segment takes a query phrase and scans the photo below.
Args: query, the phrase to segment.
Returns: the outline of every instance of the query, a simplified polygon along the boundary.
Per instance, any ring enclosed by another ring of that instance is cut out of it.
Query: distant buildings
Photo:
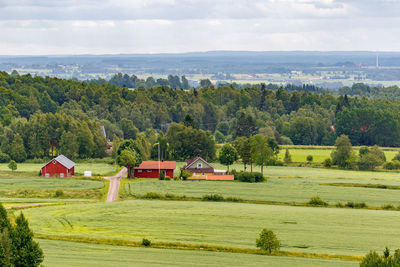
[[[45,177],[70,177],[74,176],[74,169],[75,163],[63,155],[59,155],[59,156],[53,159],[41,168],[41,175]]]
[[[143,178],[158,178],[160,173],[158,172],[164,172],[165,176],[166,177],[173,178],[174,176],[174,171],[176,167],[176,162],[174,161],[143,161],[140,165],[139,167],[135,167],[134,172],[134,177]]]
[[[226,175],[226,171],[224,170],[219,170],[215,169],[212,165],[202,158],[198,156],[193,159],[189,160],[186,160],[186,165],[181,169],[192,173],[192,176],[187,179],[189,180],[234,180],[234,176],[232,175]]]

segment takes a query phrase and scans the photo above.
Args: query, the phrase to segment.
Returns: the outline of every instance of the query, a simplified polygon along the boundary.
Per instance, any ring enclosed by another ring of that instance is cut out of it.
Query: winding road
[[[119,190],[120,183],[120,179],[125,176],[127,172],[127,168],[125,167],[123,167],[115,176],[109,177],[104,177],[104,179],[110,180],[110,184],[106,202],[112,202],[117,200],[117,198]]]

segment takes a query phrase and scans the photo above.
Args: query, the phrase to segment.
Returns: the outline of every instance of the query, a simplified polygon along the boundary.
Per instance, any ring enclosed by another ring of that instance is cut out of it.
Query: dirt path
[[[28,204],[18,205],[6,207],[5,209],[21,208],[32,207],[41,206],[52,205],[56,203],[31,203],[33,204]]]
[[[119,173],[112,177],[104,177],[105,179],[110,180],[110,184],[106,202],[111,202],[116,201],[118,195],[120,183],[120,179],[125,176],[127,172],[127,168],[123,167]]]

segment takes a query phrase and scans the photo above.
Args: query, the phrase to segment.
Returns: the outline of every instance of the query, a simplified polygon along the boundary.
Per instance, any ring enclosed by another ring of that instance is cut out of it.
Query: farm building
[[[134,173],[134,177],[145,178],[158,178],[159,176],[159,170],[165,174],[165,177],[173,178],[174,176],[174,171],[176,167],[176,162],[174,161],[143,161],[140,165],[139,167],[135,167]]]
[[[186,165],[181,169],[192,173],[192,176],[187,179],[189,180],[234,180],[234,176],[232,175],[226,175],[226,171],[224,170],[219,170],[215,169],[212,165],[202,158],[198,156],[193,159],[187,160],[186,161]]]
[[[74,176],[74,169],[75,163],[63,155],[59,155],[59,156],[53,159],[41,168],[41,175],[47,177],[69,177]]]

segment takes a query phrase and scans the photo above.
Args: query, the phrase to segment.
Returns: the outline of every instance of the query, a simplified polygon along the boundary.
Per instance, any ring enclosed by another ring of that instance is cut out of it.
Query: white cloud
[[[400,18],[397,12],[400,8],[400,1],[389,0],[163,0],[21,0],[0,0],[0,54],[13,54],[108,53],[175,52],[220,50],[399,50],[400,34],[398,27]]]

